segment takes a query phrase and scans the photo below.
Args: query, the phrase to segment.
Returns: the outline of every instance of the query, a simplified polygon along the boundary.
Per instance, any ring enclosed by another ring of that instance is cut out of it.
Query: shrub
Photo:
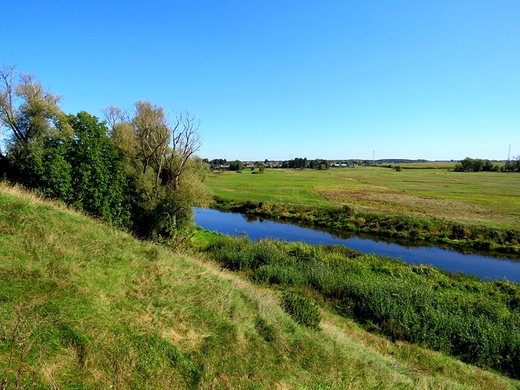
[[[276,340],[276,331],[275,327],[271,324],[268,324],[266,320],[262,317],[261,316],[257,316],[255,322],[255,327],[258,333],[265,341],[270,342]]]
[[[282,306],[283,308],[296,322],[313,329],[319,329],[319,324],[321,320],[321,315],[317,306],[317,305],[308,298],[302,297],[293,292],[289,292],[283,295]]]

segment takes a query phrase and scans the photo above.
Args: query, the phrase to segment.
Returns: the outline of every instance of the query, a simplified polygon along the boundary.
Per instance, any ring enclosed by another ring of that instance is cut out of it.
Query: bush
[[[304,297],[302,297],[293,292],[289,292],[283,295],[282,306],[283,308],[296,322],[313,329],[319,329],[319,324],[321,320],[321,315],[316,304],[309,299]]]
[[[402,262],[387,258],[361,254],[343,247],[329,246],[313,246],[300,243],[284,243],[267,240],[253,242],[245,238],[221,236],[215,238],[207,249],[227,268],[247,271],[249,276],[257,282],[277,284],[282,289],[306,289],[319,296],[339,314],[355,319],[372,331],[385,335],[393,340],[401,340],[425,346],[457,357],[467,363],[497,370],[518,379],[520,374],[517,363],[520,357],[520,285],[505,281],[485,282],[475,277],[461,274],[452,274],[427,266],[409,266]],[[317,305],[311,300],[292,292],[283,295],[282,307],[296,322],[314,329],[318,328],[321,318]],[[260,335],[266,340],[270,338],[269,331],[263,336],[264,324],[260,322],[257,326]],[[412,220],[403,221],[408,224],[416,222]]]

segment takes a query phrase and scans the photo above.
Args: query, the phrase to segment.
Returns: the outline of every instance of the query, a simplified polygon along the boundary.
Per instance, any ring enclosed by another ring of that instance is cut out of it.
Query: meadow
[[[520,253],[520,199],[517,195],[520,187],[518,174],[490,172],[464,173],[438,168],[409,168],[398,171],[388,167],[334,168],[326,171],[306,170],[267,170],[264,174],[247,171],[241,173],[229,172],[212,173],[207,182],[215,194],[214,207],[222,210],[240,212],[264,218],[341,231],[363,232],[377,235],[446,244],[512,253]]]
[[[15,188],[0,185],[0,389],[68,389],[133,388],[148,389],[165,388],[188,389],[368,389],[519,389],[519,382],[497,373],[463,363],[444,354],[404,342],[393,342],[367,331],[351,319],[339,316],[325,305],[319,306],[320,320],[318,328],[302,325],[284,310],[289,302],[293,307],[300,301],[263,281],[252,283],[247,275],[223,270],[205,255],[188,247],[172,249],[150,242],[143,242],[120,230]],[[205,247],[215,239],[204,233],[192,244],[199,248]]]
[[[435,169],[437,165],[423,164],[412,164],[408,166],[401,164],[404,169],[398,172],[391,168],[377,167],[333,168],[327,171],[271,169],[262,174],[252,174],[246,169],[240,174],[233,172],[223,172],[211,175],[206,183],[218,197],[228,200],[259,202],[278,204],[324,207],[347,205],[357,210],[382,214],[398,214],[442,218],[459,222],[506,228],[520,229],[520,176],[513,173],[479,172],[475,173],[455,172],[443,167]]]

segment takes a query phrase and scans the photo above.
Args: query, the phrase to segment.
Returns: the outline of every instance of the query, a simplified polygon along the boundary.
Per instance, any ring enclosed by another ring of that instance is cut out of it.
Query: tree
[[[486,171],[491,171],[493,168],[493,164],[489,160],[475,159],[467,157],[456,164],[454,170],[458,172],[479,172],[483,170]]]
[[[66,123],[66,116],[59,107],[60,96],[51,93],[45,90],[41,84],[35,81],[34,75],[22,73],[17,73],[13,66],[0,70],[0,120],[3,127],[8,129],[11,133],[8,141],[26,143],[41,137],[49,136],[58,131],[66,130],[70,135],[70,128]]]
[[[200,148],[202,144],[202,139],[199,132],[200,121],[188,112],[187,111],[175,115],[174,125],[172,129],[172,146],[171,155],[168,161],[168,170],[173,179],[174,189],[177,189],[180,183],[180,177],[187,163],[195,154]]]
[[[3,133],[7,135],[7,150],[2,159],[4,167],[8,158],[9,171],[8,175],[11,179],[28,186],[35,188],[46,189],[51,196],[57,195],[66,199],[70,194],[70,189],[64,184],[69,181],[67,164],[62,160],[65,152],[65,142],[72,134],[72,130],[59,106],[60,97],[45,90],[41,84],[36,81],[33,75],[16,72],[12,66],[0,70],[0,123]]]
[[[242,171],[245,167],[242,161],[238,160],[236,160],[231,162],[230,161],[230,165],[229,169],[233,171]]]
[[[104,122],[100,122],[98,118],[85,112],[81,112],[76,115],[69,115],[68,120],[74,131],[74,136],[70,140],[67,159],[70,165],[72,194],[69,202],[77,208],[84,210],[114,225],[130,227],[131,223],[129,207],[125,202],[126,182],[122,163],[118,156],[117,150],[107,134],[108,130]]]
[[[14,68],[0,72],[0,77],[3,83],[0,93],[0,117],[3,127],[9,134],[7,153],[10,171],[10,178],[14,181],[39,190],[47,196],[59,199],[115,225],[128,226],[129,220],[128,211],[124,209],[123,200],[124,175],[116,151],[106,133],[107,127],[95,118],[84,112],[75,115],[65,115],[59,107],[59,97],[50,93],[34,80],[34,76],[21,74],[16,82]]]
[[[177,229],[181,229],[191,222],[192,206],[203,206],[208,204],[212,195],[202,183],[208,167],[195,154],[201,146],[201,138],[199,132],[199,121],[187,112],[176,114],[171,125],[168,120],[163,108],[145,101],[139,101],[134,104],[134,110],[129,114],[111,106],[105,110],[105,114],[112,127],[110,134],[125,165],[125,170],[130,189],[129,199],[131,203],[134,228],[139,235],[148,237],[173,235]]]
[[[517,156],[512,159],[514,160],[508,160],[504,166],[504,171],[513,172],[520,172],[520,155]]]
[[[328,160],[320,159],[314,159],[316,160],[312,160],[309,164],[309,167],[313,169],[320,170],[325,170],[330,168],[330,163]]]
[[[491,171],[495,170],[496,172],[496,169],[492,162],[488,160],[485,160],[483,165],[482,168],[483,171]]]

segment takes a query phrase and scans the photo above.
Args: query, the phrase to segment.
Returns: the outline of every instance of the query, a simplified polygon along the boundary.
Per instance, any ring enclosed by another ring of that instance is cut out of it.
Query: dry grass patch
[[[494,214],[489,210],[483,207],[466,203],[461,201],[446,199],[441,199],[407,194],[400,192],[355,192],[333,191],[322,191],[321,194],[334,203],[345,204],[353,206],[357,206],[361,209],[373,212],[396,212],[415,215],[425,215],[440,218],[452,218],[455,211],[463,220],[472,221],[476,221],[489,218],[493,218]]]

